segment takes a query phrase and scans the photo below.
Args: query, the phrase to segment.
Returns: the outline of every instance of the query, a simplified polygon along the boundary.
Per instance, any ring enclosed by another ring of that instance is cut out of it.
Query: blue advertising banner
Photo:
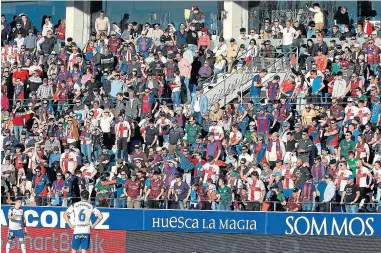
[[[321,235],[344,236],[381,236],[381,214],[356,214],[334,213],[296,213],[274,212],[228,212],[206,211],[162,210],[136,209],[116,209],[100,208],[104,217],[101,223],[97,225],[96,229],[126,230],[153,231],[185,232],[226,233],[296,235]],[[63,216],[66,209],[61,207],[23,207],[25,211],[27,226],[34,227],[59,228],[68,228]],[[2,205],[0,215],[1,226],[8,226],[8,221],[7,214],[10,207]]]

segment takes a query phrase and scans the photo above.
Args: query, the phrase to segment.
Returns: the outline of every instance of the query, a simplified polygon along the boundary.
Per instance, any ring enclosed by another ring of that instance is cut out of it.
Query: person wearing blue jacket
[[[203,90],[202,87],[197,87],[197,90],[195,94],[192,94],[191,101],[191,111],[193,115],[197,120],[198,124],[202,124],[203,119],[203,115],[208,111],[208,98],[203,94]]]

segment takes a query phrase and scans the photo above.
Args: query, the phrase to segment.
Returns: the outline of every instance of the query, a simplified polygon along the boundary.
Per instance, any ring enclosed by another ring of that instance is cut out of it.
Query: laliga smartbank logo
[[[285,234],[308,235],[328,235],[351,236],[372,236],[374,233],[374,226],[375,221],[373,217],[365,218],[357,217],[349,218],[347,217],[338,219],[334,217],[324,217],[323,219],[319,218],[302,216],[294,217],[296,216],[290,216],[286,218],[286,227]]]
[[[26,222],[26,227],[34,227],[57,228],[64,228],[68,227],[63,217],[64,211],[57,212],[52,210],[47,210],[40,212],[31,209],[24,211]],[[110,215],[108,212],[102,212],[103,216],[102,221],[94,228],[99,229],[109,229],[109,225],[104,224],[108,219]],[[7,226],[8,224],[7,220],[4,213],[4,209],[1,209],[0,214],[0,221],[2,226]],[[73,213],[69,216],[72,223],[75,224],[75,220],[73,218]]]

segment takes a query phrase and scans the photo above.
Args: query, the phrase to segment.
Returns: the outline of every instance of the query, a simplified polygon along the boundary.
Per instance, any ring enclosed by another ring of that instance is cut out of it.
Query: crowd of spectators
[[[102,11],[95,23],[95,28],[84,48],[80,48],[72,38],[65,36],[65,20],[55,27],[47,15],[40,27],[36,28],[23,12],[10,23],[2,15],[1,158],[1,203],[13,204],[16,197],[23,197],[24,205],[41,205],[66,206],[79,200],[81,189],[89,190],[96,205],[104,207],[201,209],[208,210],[344,211],[375,211],[381,197],[381,118],[380,23],[371,23],[369,17],[354,27],[350,26],[346,7],[338,8],[332,29],[325,26],[324,17],[318,3],[309,9],[314,15],[314,22],[300,25],[298,20],[266,19],[262,33],[257,34],[255,29],[241,29],[238,40],[249,42],[239,45],[235,39],[221,37],[213,44],[202,13],[197,6],[193,6],[189,19],[180,26],[130,22],[127,14],[120,23],[110,21]],[[253,75],[249,93],[251,102],[244,104],[239,98],[221,108],[218,103],[211,105],[203,91],[221,74],[234,72],[236,68]],[[271,45],[274,38],[281,39],[282,56],[293,74],[283,80],[277,72],[265,81],[273,69],[278,45]],[[298,57],[291,57],[297,38],[305,38]],[[252,68],[252,62],[262,62],[259,73]],[[327,45],[323,37],[338,38]]]

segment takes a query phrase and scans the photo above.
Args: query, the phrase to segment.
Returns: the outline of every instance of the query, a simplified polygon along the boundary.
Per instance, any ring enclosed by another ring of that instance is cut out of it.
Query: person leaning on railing
[[[297,212],[301,210],[302,204],[301,200],[300,199],[299,191],[301,191],[297,188],[294,188],[293,191],[292,195],[288,200],[286,206],[286,212]]]

